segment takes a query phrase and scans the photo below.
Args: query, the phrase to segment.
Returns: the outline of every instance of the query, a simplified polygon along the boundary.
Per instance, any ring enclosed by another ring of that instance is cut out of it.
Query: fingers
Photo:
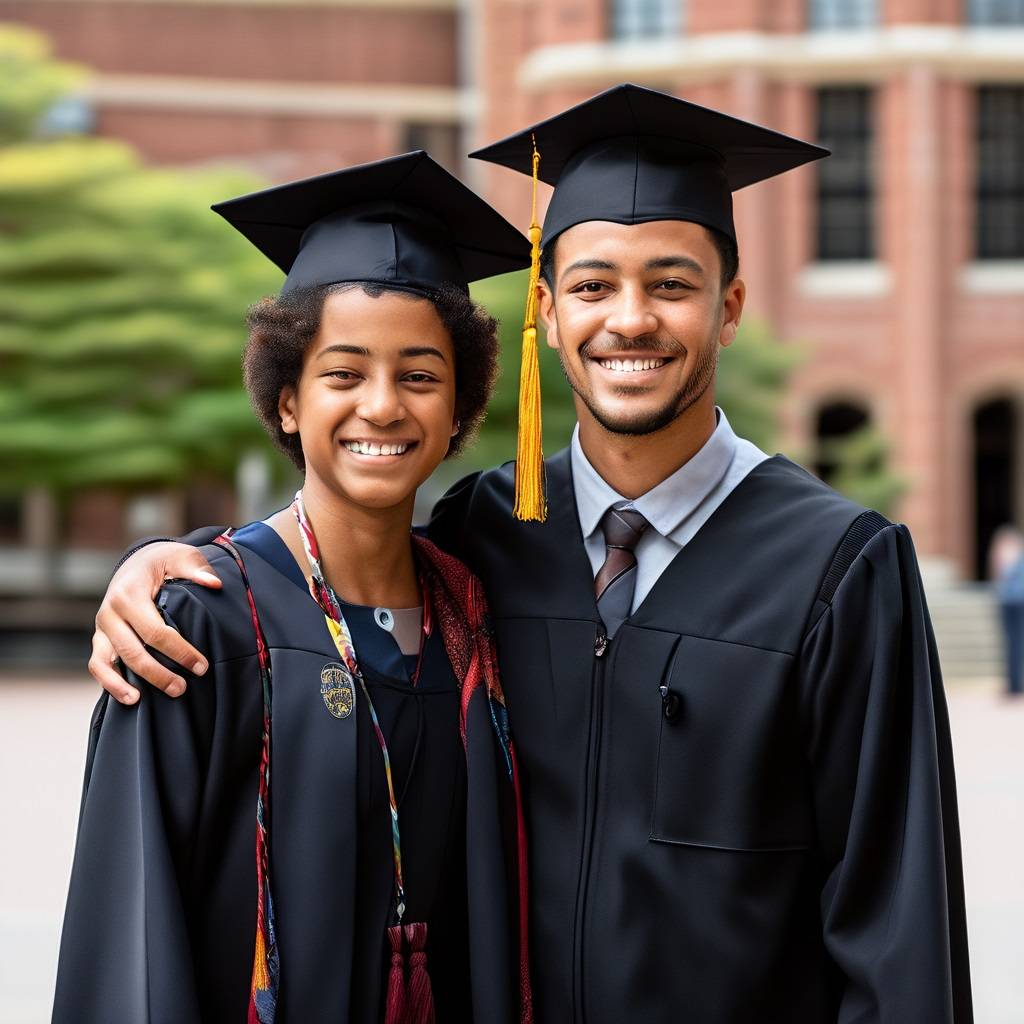
[[[206,659],[200,651],[189,643],[173,628],[167,625],[149,595],[133,598],[125,593],[112,591],[97,617],[97,625],[107,633],[114,645],[118,655],[137,673],[161,689],[166,689],[145,672],[140,671],[128,658],[122,644],[126,645],[131,656],[138,659],[137,648],[147,645],[195,675],[203,675],[207,669]],[[143,651],[145,658],[151,657]]]
[[[116,655],[113,647],[105,633],[97,629],[93,635],[91,656],[88,663],[88,670],[93,677],[113,698],[126,705],[134,704],[140,698],[139,690],[127,683],[114,666]]]
[[[186,545],[174,544],[167,546],[164,564],[164,577],[171,578],[187,579],[212,589],[219,589],[223,585],[205,557],[196,549]]]
[[[166,578],[187,579],[211,588],[221,588],[221,582],[207,561],[194,547],[177,543],[159,543],[144,547],[130,557],[115,573],[97,615],[93,654],[89,664],[91,674],[115,697],[138,699],[138,690],[123,680],[111,664],[117,656],[137,675],[174,698],[185,692],[186,682],[182,675],[164,666],[146,650],[148,646],[195,675],[201,675],[207,671],[207,662],[202,654],[164,621],[153,600]]]
[[[185,691],[186,683],[183,677],[158,662],[145,648],[143,641],[123,619],[111,617],[108,621],[101,621],[98,616],[96,627],[106,633],[118,657],[137,675],[172,697],[180,696]]]

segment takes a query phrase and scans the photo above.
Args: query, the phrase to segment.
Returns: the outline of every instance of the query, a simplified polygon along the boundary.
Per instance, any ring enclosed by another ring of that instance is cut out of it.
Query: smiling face
[[[283,431],[300,437],[307,475],[341,499],[361,507],[383,509],[413,503],[415,491],[445,457],[453,433],[456,400],[454,344],[434,305],[426,299],[392,291],[371,298],[358,286],[330,293],[324,301],[319,330],[304,354],[298,385],[281,390],[278,409]]]
[[[746,290],[738,278],[722,287],[719,252],[707,229],[689,221],[662,221],[631,225],[592,221],[569,228],[558,237],[553,283],[542,282],[539,312],[548,332],[548,344],[558,350],[566,377],[576,396],[577,412],[582,426],[588,417],[612,434],[647,435],[670,426],[695,404],[713,402],[713,384],[719,348],[733,342]]]

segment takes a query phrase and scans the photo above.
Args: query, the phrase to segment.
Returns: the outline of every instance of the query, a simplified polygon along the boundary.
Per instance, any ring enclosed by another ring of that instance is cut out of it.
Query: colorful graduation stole
[[[263,703],[256,832],[257,903],[256,939],[247,1024],[274,1024],[280,977],[280,959],[278,954],[270,883],[268,833],[270,798],[270,757],[272,706],[272,678],[269,651],[261,625],[245,565],[228,532],[215,539],[214,543],[229,553],[237,566],[245,589],[256,640],[258,664],[262,687]]]
[[[484,687],[491,722],[512,784],[517,831],[515,847],[518,903],[520,1024],[533,1024],[528,948],[528,891],[525,824],[516,754],[509,731],[507,713],[497,673],[497,658],[480,581],[460,562],[423,538],[412,536],[422,576],[434,608],[449,661],[460,685],[460,735],[465,749],[468,706],[477,688]],[[426,967],[427,923],[403,923],[405,900],[398,812],[387,744],[357,662],[353,641],[336,594],[323,576],[315,537],[305,512],[300,491],[292,504],[311,569],[310,592],[325,615],[329,631],[347,671],[360,685],[383,756],[391,811],[397,924],[387,929],[392,961],[388,979],[385,1024],[434,1024],[433,996]],[[213,542],[230,554],[238,569],[245,589],[255,635],[263,698],[263,714],[256,831],[257,901],[256,940],[247,1024],[274,1024],[282,965],[276,942],[271,884],[269,840],[272,686],[270,655],[244,563],[228,531]]]
[[[402,923],[406,908],[402,858],[399,813],[388,746],[369,692],[357,661],[354,644],[338,598],[322,571],[316,538],[305,511],[300,490],[295,496],[292,506],[310,569],[310,593],[324,613],[327,626],[344,666],[358,684],[367,705],[375,736],[383,757],[390,811],[393,853],[395,908],[397,923],[388,928],[387,936],[391,951],[391,964],[388,981],[384,1024],[433,1024],[435,1018],[432,989],[427,968],[426,942],[428,929],[426,922]],[[408,952],[408,973],[407,977],[404,951]]]

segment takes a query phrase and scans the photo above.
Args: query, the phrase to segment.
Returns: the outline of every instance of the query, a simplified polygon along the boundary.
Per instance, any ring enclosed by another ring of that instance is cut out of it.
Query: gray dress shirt
[[[753,444],[735,435],[723,411],[716,407],[717,426],[704,446],[680,468],[645,494],[631,501],[616,492],[595,470],[583,452],[577,425],[571,443],[571,461],[577,510],[585,545],[595,577],[605,559],[606,549],[600,521],[609,507],[635,508],[651,523],[636,547],[637,575],[632,611],[637,609],[659,577],[676,555],[695,535],[737,485],[768,456]]]

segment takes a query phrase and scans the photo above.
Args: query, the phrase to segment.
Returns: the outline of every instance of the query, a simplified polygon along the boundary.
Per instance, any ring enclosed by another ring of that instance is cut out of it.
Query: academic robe
[[[947,714],[936,651],[908,530],[850,502],[780,455],[763,462],[744,479],[675,559],[610,643],[604,639],[574,500],[568,450],[547,461],[549,516],[544,524],[512,518],[513,466],[467,477],[437,507],[430,535],[474,568],[489,594],[507,703],[521,758],[531,866],[531,945],[536,1019],[543,1024],[954,1024],[972,1020],[958,821]]]
[[[548,1024],[971,1024],[972,1014],[958,820],[948,720],[935,646],[909,532],[847,500],[780,455],[754,468],[680,552],[611,642],[605,642],[576,511],[568,449],[546,461],[549,513],[545,524],[513,519],[513,465],[464,478],[440,501],[428,531],[434,542],[462,558],[481,577],[489,597],[506,700],[519,754],[529,842],[531,958],[535,1020]]]
[[[208,655],[212,669],[175,701],[140,682],[143,697],[134,708],[103,698],[93,719],[75,860],[63,933],[53,1020],[58,1024],[155,1024],[202,1021],[220,1024],[246,1020],[255,936],[255,838],[262,693],[246,594],[235,564],[220,547],[204,549],[224,585],[220,592],[177,581],[164,586],[158,601],[166,619]],[[382,762],[362,693],[356,691],[356,714],[337,719],[326,708],[320,692],[322,668],[339,660],[319,607],[280,568],[239,543],[272,657],[273,693],[270,822],[271,877],[282,971],[277,1024],[329,1021],[369,1024],[383,1019],[385,928],[394,919],[391,833]],[[517,969],[509,907],[499,774],[505,769],[481,690],[467,708],[467,753],[459,737],[457,683],[437,629],[426,643],[417,691],[362,658],[360,662],[391,749],[400,803],[409,920],[428,920],[430,967],[440,1021],[516,1021]],[[352,621],[358,652],[362,635]]]

